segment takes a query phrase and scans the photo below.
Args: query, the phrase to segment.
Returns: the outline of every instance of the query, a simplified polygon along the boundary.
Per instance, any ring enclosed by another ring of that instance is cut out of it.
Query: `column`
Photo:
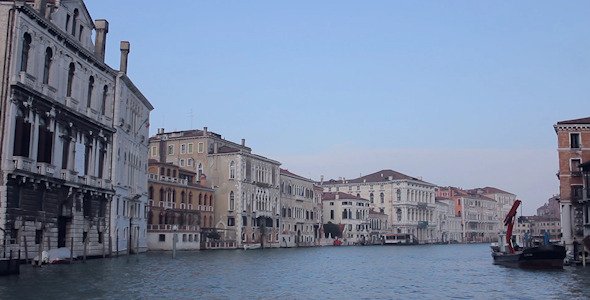
[[[572,229],[571,214],[572,208],[571,203],[562,203],[561,217],[562,237],[562,241],[566,247],[568,251],[573,251]]]
[[[37,157],[38,149],[38,144],[39,128],[38,123],[39,125],[39,117],[36,113],[35,115],[32,111],[29,113],[33,115],[32,119],[33,119],[31,126],[33,130],[33,134],[31,136],[30,150],[29,154],[30,153],[29,157],[36,161]]]

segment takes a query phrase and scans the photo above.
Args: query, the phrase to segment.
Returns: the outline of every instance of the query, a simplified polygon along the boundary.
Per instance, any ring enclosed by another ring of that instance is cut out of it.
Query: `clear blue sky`
[[[130,0],[85,1],[93,19],[106,18],[110,24],[107,47],[107,62],[116,69],[119,64],[119,40],[129,40],[131,44],[129,75],[155,107],[151,117],[151,133],[160,127],[170,130],[207,127],[235,142],[244,137],[256,153],[281,161],[284,168],[309,178],[355,177],[383,169],[393,169],[437,184],[463,187],[494,186],[514,193],[524,200],[525,214],[530,214],[558,190],[556,136],[552,127],[557,121],[590,116],[590,1],[194,1],[190,0],[161,2]]]

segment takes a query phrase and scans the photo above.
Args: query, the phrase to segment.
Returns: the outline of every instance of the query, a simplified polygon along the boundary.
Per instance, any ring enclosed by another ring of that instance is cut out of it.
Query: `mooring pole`
[[[72,235],[71,239],[70,250],[70,264],[74,263],[73,262],[74,245],[74,238]]]

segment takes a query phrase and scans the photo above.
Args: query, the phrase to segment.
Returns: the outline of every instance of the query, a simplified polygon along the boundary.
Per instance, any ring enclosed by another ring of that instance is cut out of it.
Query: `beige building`
[[[369,213],[368,221],[369,223],[370,236],[368,242],[372,244],[379,244],[383,242],[383,235],[387,233],[389,229],[388,222],[388,217],[386,214],[372,210]]]
[[[395,233],[405,233],[414,235],[419,243],[430,243],[436,240],[434,219],[435,211],[435,185],[413,177],[391,170],[384,170],[350,180],[344,179],[326,181],[321,184],[325,192],[343,192],[370,200],[370,209],[387,214],[389,218],[388,223],[389,229]]]
[[[369,219],[370,205],[368,200],[357,196],[341,192],[324,192],[322,196],[323,206],[323,216],[324,224],[330,222],[339,225],[342,230],[342,238],[344,244],[349,245],[370,242],[370,226]]]
[[[279,247],[279,228],[280,216],[279,193],[279,162],[253,153],[251,149],[245,145],[245,139],[239,144],[224,139],[218,134],[210,132],[206,127],[202,130],[194,130],[171,132],[166,132],[162,129],[158,130],[158,134],[150,139],[150,158],[174,164],[186,169],[194,171],[198,176],[204,173],[215,191],[215,215],[214,230],[218,231],[223,242],[234,242],[237,247],[241,247],[245,244],[261,244],[265,247]]]
[[[279,241],[280,247],[316,246],[320,238],[321,210],[320,201],[321,197],[317,197],[315,189],[315,182],[292,173],[285,169],[280,169],[280,201],[281,211]]]
[[[436,197],[435,201],[436,205],[435,224],[437,225],[436,234],[436,242],[445,243],[453,243],[462,241],[462,222],[461,215],[457,215],[455,211],[455,205],[453,200],[445,197]]]
[[[513,194],[494,187],[485,187],[483,188],[476,188],[468,191],[469,193],[474,194],[482,195],[486,197],[490,198],[496,201],[496,205],[497,219],[502,224],[506,216],[512,207],[516,199],[516,195]]]

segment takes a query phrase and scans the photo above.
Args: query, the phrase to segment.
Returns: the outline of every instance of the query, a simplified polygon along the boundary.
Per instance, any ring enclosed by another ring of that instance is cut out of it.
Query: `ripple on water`
[[[497,298],[536,299],[584,299],[590,292],[590,268],[567,268],[562,271],[530,271],[506,268],[492,264],[488,245],[435,245],[429,246],[386,247],[381,246],[361,247],[332,247],[293,249],[269,249],[253,251],[234,250],[222,251],[180,252],[174,261],[169,253],[150,253],[142,255],[101,260],[90,260],[85,264],[54,266],[38,268],[23,265],[21,276],[0,278],[0,295],[2,299],[47,298],[74,299],[159,299],[163,298],[184,299],[315,299],[385,299],[417,297],[424,299],[454,298],[459,299],[493,299]]]

